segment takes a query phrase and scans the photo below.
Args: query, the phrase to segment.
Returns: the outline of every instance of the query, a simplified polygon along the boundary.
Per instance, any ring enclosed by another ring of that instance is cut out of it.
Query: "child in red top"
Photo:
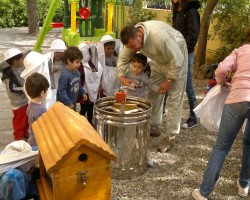
[[[207,70],[204,76],[205,79],[209,79],[209,81],[207,85],[206,86],[206,90],[204,92],[205,96],[209,91],[210,90],[217,84],[217,83],[215,79],[215,70],[217,69],[218,65],[218,63],[214,64],[212,64]]]
[[[206,71],[204,78],[206,79],[210,79],[206,87],[206,90],[204,92],[205,96],[216,84],[217,86],[217,83],[215,79],[215,70],[217,69],[218,65],[218,63],[214,64],[212,64],[210,68]],[[232,77],[233,77],[233,73],[229,73],[227,76],[227,82],[231,83]]]

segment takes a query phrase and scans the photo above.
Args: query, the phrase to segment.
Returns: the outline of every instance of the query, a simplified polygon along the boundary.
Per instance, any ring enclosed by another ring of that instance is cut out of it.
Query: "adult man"
[[[161,152],[167,152],[173,145],[170,138],[176,138],[174,137],[170,137],[170,135],[179,133],[183,107],[184,91],[185,93],[187,74],[187,61],[188,57],[186,43],[181,33],[176,30],[164,22],[153,20],[139,23],[135,27],[131,26],[127,26],[122,29],[120,37],[122,42],[125,46],[119,57],[117,68],[118,77],[123,85],[130,85],[131,80],[124,78],[125,71],[129,66],[131,59],[136,52],[139,51],[152,60],[150,64],[151,68],[151,75],[150,79],[152,83],[160,86],[159,94],[151,91],[149,93],[149,98],[152,102],[152,117],[150,131],[151,136],[160,136],[160,126],[162,122],[162,111],[164,95],[168,91],[169,97],[167,104],[168,111],[166,125],[168,136],[163,139],[160,143],[158,149]]]

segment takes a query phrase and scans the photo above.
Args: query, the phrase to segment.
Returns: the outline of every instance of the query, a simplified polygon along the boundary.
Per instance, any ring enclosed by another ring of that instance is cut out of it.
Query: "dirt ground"
[[[150,138],[149,158],[154,161],[154,167],[149,168],[145,173],[132,179],[126,180],[112,180],[112,200],[187,200],[192,199],[190,195],[193,189],[199,187],[210,153],[216,138],[216,134],[208,131],[200,125],[192,129],[181,129],[180,133],[177,137],[177,144],[169,153],[158,153],[156,149],[158,143],[164,136],[165,131],[163,122],[162,129],[162,135],[157,138]],[[214,200],[235,200],[240,199],[237,195],[236,181],[239,175],[241,164],[242,132],[237,138],[227,158],[218,181],[209,199]],[[34,45],[37,37],[28,35],[27,28],[13,28],[11,29],[0,29],[0,61],[2,60],[3,52],[12,47],[16,47],[24,50],[31,49]],[[194,85],[196,91],[198,103],[204,98],[203,92],[207,81],[195,80]],[[61,30],[55,29],[48,34],[43,45],[43,49],[48,48],[52,40],[56,38],[61,38]],[[185,99],[184,105],[183,122],[187,119],[189,112],[187,99]]]
[[[208,131],[203,127],[200,124],[194,128],[190,129],[181,129],[180,133],[177,137],[177,143],[172,150],[166,153],[161,153],[157,152],[157,144],[164,136],[164,122],[162,128],[162,135],[158,138],[150,138],[150,142],[149,157],[155,162],[155,166],[149,169],[143,174],[130,180],[113,180],[113,185],[112,192],[115,199],[128,200],[182,200],[188,200],[192,199],[191,195],[192,189],[199,188],[208,159],[216,138],[217,133],[213,133]],[[237,196],[237,192],[236,181],[239,175],[241,165],[242,133],[240,133],[237,138],[225,162],[219,179],[216,184],[213,192],[210,196],[209,200],[236,200],[241,198]],[[198,103],[204,98],[203,90],[204,91],[207,81],[203,80],[194,80],[194,86],[196,91]],[[183,124],[189,114],[189,110],[187,98],[185,97],[183,119],[182,118]]]

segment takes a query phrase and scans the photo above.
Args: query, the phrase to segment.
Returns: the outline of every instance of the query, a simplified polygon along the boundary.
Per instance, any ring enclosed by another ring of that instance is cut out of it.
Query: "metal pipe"
[[[77,2],[79,1],[75,0],[70,0],[71,4],[71,33],[76,33],[76,10]]]
[[[64,28],[69,28],[70,26],[70,14],[68,0],[64,0]]]
[[[45,18],[44,24],[40,33],[37,40],[35,45],[33,49],[34,51],[41,52],[41,48],[45,38],[48,32],[52,29],[50,24],[51,24],[54,14],[58,5],[58,2],[61,0],[52,0],[51,5],[48,12],[46,19]]]

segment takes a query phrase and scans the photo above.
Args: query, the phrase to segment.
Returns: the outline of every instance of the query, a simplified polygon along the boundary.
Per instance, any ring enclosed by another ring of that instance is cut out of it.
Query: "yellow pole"
[[[113,32],[113,29],[112,31],[113,27],[112,24],[113,20],[113,16],[114,4],[113,3],[109,3],[108,6],[108,21],[107,25],[108,23],[107,32]]]
[[[72,33],[76,33],[76,5],[77,7],[76,1],[72,0],[71,3],[71,31]]]

